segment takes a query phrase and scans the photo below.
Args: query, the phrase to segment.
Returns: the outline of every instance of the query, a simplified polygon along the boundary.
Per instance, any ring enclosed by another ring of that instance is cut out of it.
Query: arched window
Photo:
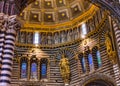
[[[37,58],[32,58],[31,61],[31,74],[30,78],[33,79],[37,79],[38,77],[37,78],[38,74],[38,67],[37,62]]]
[[[99,51],[97,46],[95,46],[92,50],[93,60],[94,64],[94,68],[97,69],[101,67],[102,66],[102,62],[101,58],[100,51]]]
[[[98,64],[98,68],[102,66],[101,56],[99,50],[97,50],[96,55]]]
[[[87,34],[87,28],[86,23],[83,23],[81,26],[82,30],[82,34],[85,35]]]
[[[54,35],[54,42],[55,44],[59,43],[59,33],[56,32]]]
[[[34,33],[34,38],[33,43],[37,45],[38,43],[39,45],[39,33],[37,32]]]
[[[43,58],[42,60],[41,58],[40,65],[40,73],[41,77],[40,78],[42,79],[47,78],[47,61],[48,63],[47,59]]]
[[[88,57],[89,67],[91,72],[94,68],[93,63],[93,61],[92,54],[89,54]]]
[[[84,74],[86,71],[85,60],[83,56],[81,59],[82,70]]]
[[[81,37],[84,38],[87,33],[87,28],[86,23],[83,23],[81,26]]]
[[[41,67],[42,67],[41,70],[42,70],[41,73],[42,76],[46,76],[47,72],[47,66],[44,62]]]
[[[79,58],[81,65],[83,74],[84,73],[86,72],[85,58],[84,59],[83,54],[79,54]]]
[[[36,79],[37,77],[37,64],[35,62],[31,64],[31,79]]]
[[[28,78],[27,77],[27,58],[22,58],[21,61],[21,74],[20,74],[22,79]]]
[[[52,44],[52,35],[53,34],[49,33],[47,35],[47,44]]]

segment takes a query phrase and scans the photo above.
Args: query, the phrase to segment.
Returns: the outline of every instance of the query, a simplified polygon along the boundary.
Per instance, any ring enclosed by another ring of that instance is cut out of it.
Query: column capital
[[[11,15],[13,16],[9,16],[8,19],[8,23],[6,28],[9,29],[14,29],[16,31],[20,30],[21,26],[20,20],[18,19],[17,15]]]
[[[19,30],[20,30],[20,29],[22,26],[20,19],[16,16],[18,15],[15,15],[9,16],[3,13],[0,13],[0,30],[2,31],[6,31],[4,30],[9,31],[15,31],[15,32]]]
[[[7,20],[8,16],[3,13],[0,13],[0,29],[1,31],[5,31],[5,25],[7,24],[5,24]]]

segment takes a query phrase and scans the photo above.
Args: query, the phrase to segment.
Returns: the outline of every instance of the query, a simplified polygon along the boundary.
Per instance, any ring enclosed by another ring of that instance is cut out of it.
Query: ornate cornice
[[[64,30],[67,30],[74,27],[77,27],[78,25],[79,24],[86,21],[94,16],[94,15],[99,9],[99,8],[93,5],[92,5],[90,9],[82,14],[82,15],[68,22],[58,24],[50,25],[43,25],[35,24],[25,23],[22,29],[21,30],[21,31],[34,32],[36,31],[41,32],[52,32]]]

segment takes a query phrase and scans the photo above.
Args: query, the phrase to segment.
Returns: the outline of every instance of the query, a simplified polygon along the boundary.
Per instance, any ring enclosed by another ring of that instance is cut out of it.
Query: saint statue
[[[107,50],[108,55],[110,60],[111,60],[113,64],[116,63],[116,54],[114,50],[113,51],[112,43],[110,38],[109,33],[106,33],[105,38],[105,43]]]
[[[105,37],[106,38],[105,43],[107,48],[107,52],[109,55],[112,50],[112,47],[111,40],[108,34],[108,32]]]
[[[60,66],[60,71],[65,84],[69,84],[70,78],[70,71],[69,62],[67,58],[63,55],[62,56],[59,64]]]

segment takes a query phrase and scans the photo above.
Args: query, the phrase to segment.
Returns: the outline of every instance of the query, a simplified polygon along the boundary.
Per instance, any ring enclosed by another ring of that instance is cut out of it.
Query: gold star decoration
[[[51,17],[51,15],[48,15],[49,20]]]
[[[65,15],[65,13],[60,14],[64,17]]]
[[[74,10],[77,11],[78,9],[79,8],[75,7]]]
[[[35,18],[37,18],[37,15],[32,16]]]
[[[60,5],[63,1],[61,0],[59,0]]]
[[[49,2],[47,2],[47,5],[50,6],[52,4]]]
[[[38,1],[34,1],[36,2],[33,4],[38,5]]]

